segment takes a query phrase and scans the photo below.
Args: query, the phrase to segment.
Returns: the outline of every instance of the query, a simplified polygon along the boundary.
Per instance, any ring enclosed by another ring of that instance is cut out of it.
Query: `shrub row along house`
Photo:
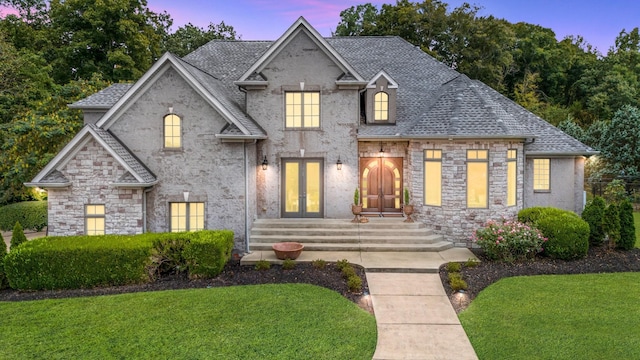
[[[49,235],[158,232],[226,228],[236,233],[236,250],[249,250],[252,222],[261,218],[349,218],[354,189],[360,188],[365,213],[377,216],[399,214],[403,205],[403,188],[409,189],[416,218],[459,245],[465,245],[471,232],[489,218],[515,216],[522,207],[553,206],[579,212],[583,205],[583,170],[585,157],[595,152],[482,83],[458,73],[399,37],[350,37],[324,38],[301,17],[276,41],[212,41],[183,58],[165,53],[136,84],[116,84],[69,106],[84,111],[85,127],[28,185],[46,188],[49,194]]]

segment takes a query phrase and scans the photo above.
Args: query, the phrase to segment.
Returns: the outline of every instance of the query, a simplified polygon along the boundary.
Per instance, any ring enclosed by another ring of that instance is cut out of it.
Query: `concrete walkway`
[[[440,252],[332,252],[328,251],[316,252],[304,252],[296,261],[311,261],[317,259],[332,261],[346,259],[365,268],[372,303],[376,319],[378,336],[376,349],[373,359],[478,359],[443,288],[438,272],[439,266],[450,261],[464,261],[475,257],[468,249],[454,248]],[[251,264],[263,259],[279,263],[272,251],[256,251],[242,258],[242,264]]]

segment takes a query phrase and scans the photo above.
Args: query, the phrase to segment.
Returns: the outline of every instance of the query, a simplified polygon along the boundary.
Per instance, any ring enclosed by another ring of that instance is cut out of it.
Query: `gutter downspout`
[[[249,202],[249,167],[247,161],[248,161],[247,156],[247,143],[244,141],[243,146],[244,163],[245,183],[245,242],[245,251],[250,254],[249,241],[249,209],[248,210]],[[255,145],[256,140],[254,140]]]

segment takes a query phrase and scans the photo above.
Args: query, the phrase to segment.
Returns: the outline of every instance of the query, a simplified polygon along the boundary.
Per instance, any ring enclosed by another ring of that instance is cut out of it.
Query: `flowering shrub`
[[[530,259],[543,250],[543,245],[547,240],[538,229],[532,227],[526,224],[513,220],[503,219],[499,221],[490,220],[485,224],[483,228],[477,229],[471,239],[482,248],[490,259],[510,262],[520,260]]]

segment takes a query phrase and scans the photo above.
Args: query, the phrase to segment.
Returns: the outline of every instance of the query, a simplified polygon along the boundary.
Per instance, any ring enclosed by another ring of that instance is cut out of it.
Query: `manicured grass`
[[[374,317],[337,293],[320,287],[303,284],[281,284],[137,293],[107,296],[21,302],[0,302],[0,358],[5,359],[222,359],[371,359],[376,345],[376,327]]]
[[[635,247],[640,248],[640,212],[635,212],[633,213],[635,229],[636,237],[636,243]]]
[[[483,290],[465,311],[459,315],[461,322],[471,341],[480,359],[640,359],[640,309],[637,302],[640,297],[640,273],[608,273],[610,274],[556,275],[504,278]]]

